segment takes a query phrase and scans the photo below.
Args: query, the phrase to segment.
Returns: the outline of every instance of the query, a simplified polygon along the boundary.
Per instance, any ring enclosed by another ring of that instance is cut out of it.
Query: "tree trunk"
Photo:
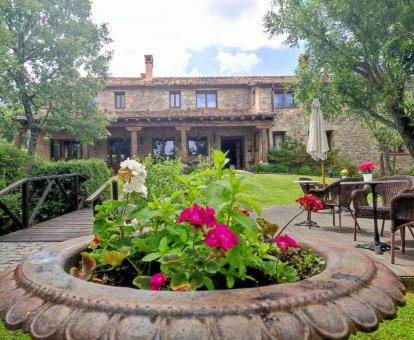
[[[384,155],[382,151],[380,154],[379,164],[380,162],[380,174],[381,176],[385,175],[385,168]]]
[[[37,127],[32,127],[30,130],[30,136],[28,150],[28,154],[30,155],[34,155],[36,151],[39,134]]]

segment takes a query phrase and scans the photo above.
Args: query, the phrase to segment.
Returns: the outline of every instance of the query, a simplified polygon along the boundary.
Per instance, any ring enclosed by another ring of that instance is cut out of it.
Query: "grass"
[[[249,196],[263,207],[269,207],[272,205],[284,205],[295,204],[295,199],[304,194],[298,184],[293,182],[302,176],[296,175],[272,174],[256,174],[246,179],[246,184],[251,184],[255,189]],[[358,333],[350,338],[353,340],[372,340],[370,339],[381,340],[414,339],[414,325],[412,320],[414,320],[414,293],[407,293],[407,305],[398,309],[398,318],[391,320],[387,320],[381,323],[378,330],[370,334],[362,333]],[[31,338],[22,331],[10,331],[5,328],[4,323],[0,320],[0,339],[9,340],[27,340]],[[308,176],[303,176],[311,178],[318,181],[322,181],[322,177]],[[328,183],[335,179],[327,178]]]
[[[245,183],[254,186],[254,190],[248,195],[264,208],[274,205],[286,205],[295,204],[295,199],[303,195],[303,193],[298,183],[293,183],[300,177],[308,177],[314,180],[322,182],[322,178],[313,176],[305,176],[285,174],[254,174],[253,176],[249,177],[245,180]],[[327,177],[327,183],[331,182],[334,180]]]
[[[407,293],[406,298],[407,301],[406,306],[398,309],[397,316],[394,320],[386,320],[381,323],[379,327],[375,332],[371,333],[358,333],[355,335],[351,336],[350,340],[391,340],[410,339],[414,339],[414,293]]]

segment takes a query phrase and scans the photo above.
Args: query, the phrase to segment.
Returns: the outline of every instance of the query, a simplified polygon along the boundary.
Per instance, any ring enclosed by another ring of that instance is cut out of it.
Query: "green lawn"
[[[255,174],[246,179],[246,183],[253,185],[255,189],[249,196],[252,198],[264,208],[274,205],[284,205],[295,204],[295,200],[299,197],[303,195],[303,193],[298,183],[293,183],[300,177],[308,177],[318,181],[322,182],[322,178],[313,176],[305,176],[285,174]],[[335,179],[327,178],[327,183],[331,182]]]

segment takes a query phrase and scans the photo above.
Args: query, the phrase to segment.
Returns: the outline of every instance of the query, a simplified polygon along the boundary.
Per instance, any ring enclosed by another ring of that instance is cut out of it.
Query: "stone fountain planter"
[[[86,247],[91,237],[78,238],[58,244],[31,256],[16,267],[0,274],[0,315],[9,328],[24,328],[35,339],[174,339],[291,339],[346,338],[351,332],[374,330],[382,319],[395,317],[396,305],[405,303],[402,293],[404,288],[395,275],[383,265],[376,263],[357,250],[345,247],[338,243],[304,236],[299,238],[302,247],[313,248],[327,259],[327,267],[323,272],[309,279],[294,283],[261,287],[207,292],[154,292],[118,287],[111,287],[83,281],[69,275],[66,271],[72,264],[77,254]]]

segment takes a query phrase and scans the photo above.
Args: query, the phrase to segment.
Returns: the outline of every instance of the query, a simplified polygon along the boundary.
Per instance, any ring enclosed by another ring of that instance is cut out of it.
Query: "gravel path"
[[[47,242],[0,242],[0,270],[4,269],[10,266],[14,266],[27,256],[38,251],[46,245],[51,243],[50,242],[46,243]]]

